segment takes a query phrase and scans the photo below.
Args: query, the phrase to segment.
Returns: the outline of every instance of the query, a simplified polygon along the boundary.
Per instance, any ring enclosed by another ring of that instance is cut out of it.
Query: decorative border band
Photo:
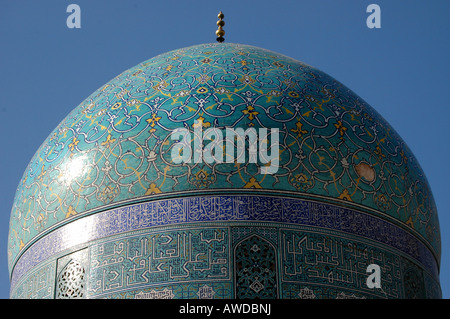
[[[366,213],[343,207],[310,201],[281,197],[249,195],[242,196],[230,195],[231,196],[188,197],[160,200],[126,206],[109,210],[82,218],[65,225],[48,234],[36,242],[26,250],[17,262],[13,271],[11,281],[11,290],[15,286],[22,276],[34,267],[54,255],[71,248],[95,240],[131,231],[160,226],[213,221],[247,221],[278,222],[286,224],[294,224],[329,229],[363,237],[397,249],[418,261],[432,274],[434,278],[438,278],[438,266],[432,253],[423,242],[405,230],[383,219]]]

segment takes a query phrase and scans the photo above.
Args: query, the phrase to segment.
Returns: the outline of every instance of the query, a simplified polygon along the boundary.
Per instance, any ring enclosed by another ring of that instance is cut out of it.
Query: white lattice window
[[[85,276],[85,270],[81,264],[74,260],[71,260],[67,265],[61,272],[58,279],[57,286],[57,290],[56,299],[79,299],[84,298]]]

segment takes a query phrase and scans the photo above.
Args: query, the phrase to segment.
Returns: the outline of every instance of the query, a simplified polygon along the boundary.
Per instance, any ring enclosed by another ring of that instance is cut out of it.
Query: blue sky
[[[155,55],[186,46],[215,41],[217,14],[221,9],[225,15],[226,42],[249,44],[276,51],[311,65],[331,75],[354,91],[379,112],[399,133],[415,154],[427,176],[438,208],[442,239],[441,283],[444,298],[450,298],[450,213],[450,197],[448,193],[450,174],[448,167],[450,130],[448,124],[450,113],[448,98],[450,67],[450,2],[446,0],[369,0],[304,0],[300,1],[276,0],[221,0],[167,0],[163,1],[143,0],[0,0],[0,149],[2,153],[0,157],[0,298],[9,298],[9,284],[7,264],[7,241],[10,211],[16,188],[29,161],[42,142],[66,115],[95,90],[123,71]],[[381,29],[369,29],[366,24],[366,7],[373,3],[381,7]],[[81,29],[68,29],[66,8],[73,2],[81,7]]]

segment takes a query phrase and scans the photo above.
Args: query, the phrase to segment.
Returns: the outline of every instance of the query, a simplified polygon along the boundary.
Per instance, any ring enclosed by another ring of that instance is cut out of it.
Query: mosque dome
[[[47,138],[34,155],[19,183],[11,213],[8,252],[12,298],[440,298],[439,265],[441,248],[438,217],[431,189],[414,155],[392,127],[365,101],[332,77],[308,65],[278,53],[252,46],[228,43],[214,43],[187,47],[159,55],[125,71],[97,90],[72,111]],[[379,266],[381,287],[369,287],[367,268],[374,264]]]

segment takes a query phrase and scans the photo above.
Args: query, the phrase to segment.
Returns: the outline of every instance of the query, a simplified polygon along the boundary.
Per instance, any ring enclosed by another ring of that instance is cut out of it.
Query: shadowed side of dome
[[[32,273],[40,269],[57,272],[75,264],[83,276],[84,296],[97,298],[125,293],[132,297],[152,295],[179,297],[174,291],[180,289],[190,297],[211,296],[227,298],[241,296],[246,282],[248,297],[258,297],[264,292],[273,297],[300,297],[306,293],[304,281],[315,296],[344,296],[381,297],[439,296],[438,267],[440,255],[439,223],[431,190],[413,154],[391,126],[356,94],[328,75],[303,63],[271,51],[245,45],[220,43],[199,45],[162,54],[124,72],[96,91],[69,114],[50,135],[33,157],[18,188],[12,211],[8,250],[13,296],[20,296]],[[383,292],[370,291],[346,280],[326,276],[335,273],[347,262],[346,272],[365,274],[364,269],[353,269],[354,265],[375,263],[380,257],[385,275],[396,277]],[[115,285],[97,276],[103,271],[112,275],[114,266],[104,268],[111,254],[130,262],[126,267],[135,271],[121,276],[136,283]],[[296,264],[305,258],[300,251],[310,251],[311,259],[318,244],[324,254],[341,254],[343,264],[315,265],[321,271]],[[268,271],[248,273],[247,251],[252,251]],[[139,282],[136,277],[138,254],[146,264]],[[170,258],[180,246],[192,254]],[[181,280],[194,283],[195,293],[182,285]],[[413,277],[422,283],[419,290],[411,283]],[[246,134],[247,142],[239,144],[239,135]],[[193,262],[192,256],[207,256],[211,257]],[[239,161],[239,145],[243,148],[243,161]],[[288,252],[279,260],[277,256],[280,251]],[[255,134],[255,144],[251,143],[251,134]],[[179,145],[190,145],[181,151]],[[91,266],[80,270],[83,263]],[[183,157],[189,150],[192,157]],[[208,150],[213,156],[207,161]]]

